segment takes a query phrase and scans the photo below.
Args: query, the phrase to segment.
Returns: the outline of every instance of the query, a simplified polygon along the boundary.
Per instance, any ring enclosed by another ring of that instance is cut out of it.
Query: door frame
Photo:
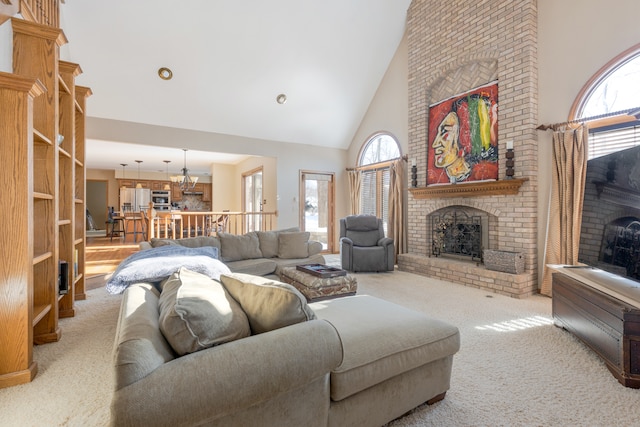
[[[304,225],[306,193],[305,190],[305,174],[324,175],[330,176],[328,193],[327,198],[328,221],[327,226],[327,249],[322,251],[322,253],[333,254],[337,246],[335,244],[335,172],[307,170],[299,170],[299,226],[302,231],[306,231]]]
[[[261,196],[258,210],[252,212],[260,212],[263,210],[263,206],[265,202],[264,197],[264,190],[263,186],[264,182],[264,170],[263,166],[260,166],[245,172],[241,173],[241,189],[242,193],[241,202],[241,207],[243,212],[247,212],[246,201],[247,192],[246,185],[246,178],[254,175],[258,173],[262,175],[260,191]],[[245,217],[243,228],[244,232],[255,231],[255,230],[249,230],[249,218]],[[262,229],[262,224],[260,220],[257,224],[258,230]],[[255,222],[253,228],[255,229]]]

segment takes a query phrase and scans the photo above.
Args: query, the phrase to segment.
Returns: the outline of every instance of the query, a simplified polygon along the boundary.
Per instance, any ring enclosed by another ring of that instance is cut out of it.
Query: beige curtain
[[[553,178],[549,214],[547,236],[541,293],[545,295],[551,296],[552,286],[552,271],[545,266],[549,264],[560,264],[575,265],[578,260],[578,253],[582,215],[582,210],[586,173],[588,129],[586,125],[581,125],[577,128],[553,132]]]
[[[406,174],[403,159],[399,159],[391,163],[390,170],[389,201],[388,236],[394,240],[394,246],[396,261],[398,253],[406,253],[406,231],[404,225],[404,219],[403,198],[405,191]]]
[[[348,170],[349,189],[350,215],[355,215],[359,214],[360,204],[361,180],[361,172],[358,170]]]

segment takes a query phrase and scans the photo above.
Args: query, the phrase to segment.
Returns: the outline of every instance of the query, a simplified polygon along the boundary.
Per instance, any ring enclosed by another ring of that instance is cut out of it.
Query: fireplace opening
[[[479,215],[469,215],[464,211],[456,209],[449,209],[431,215],[432,245],[432,255],[437,257],[443,255],[450,255],[464,257],[473,261],[482,261],[483,237],[482,217]]]

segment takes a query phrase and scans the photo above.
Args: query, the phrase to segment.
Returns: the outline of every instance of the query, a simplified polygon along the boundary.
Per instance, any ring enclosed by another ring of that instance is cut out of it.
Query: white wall
[[[572,105],[585,83],[605,64],[620,53],[640,42],[640,30],[637,22],[640,15],[640,2],[636,0],[609,0],[605,2],[601,0],[538,0],[538,57],[539,77],[538,116],[540,124],[547,124],[563,122],[567,119]],[[543,259],[551,179],[551,131],[539,131],[539,243],[538,252],[539,260]],[[540,262],[540,273],[544,263]]]
[[[0,27],[0,71],[10,73],[12,72],[13,39],[12,34],[12,30],[11,21],[9,20],[3,23]]]
[[[365,142],[375,133],[381,131],[389,132],[395,136],[400,144],[402,155],[408,154],[408,45],[406,35],[402,40],[364,117],[352,141],[348,151],[348,167],[355,167],[360,149]]]
[[[236,211],[240,210],[240,199],[238,195],[240,192],[240,178],[236,179],[236,166],[225,164],[212,164],[211,169],[212,190],[212,202],[211,207],[212,211],[217,212],[225,210]]]

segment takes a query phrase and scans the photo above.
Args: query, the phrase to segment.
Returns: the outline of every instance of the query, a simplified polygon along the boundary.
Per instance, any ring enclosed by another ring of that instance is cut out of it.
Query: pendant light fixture
[[[140,163],[144,162],[141,160],[135,160],[136,163],[138,163],[138,181],[136,185],[136,188],[142,188],[142,185],[140,181]]]
[[[171,180],[170,176],[169,175],[169,163],[172,161],[170,160],[163,160],[163,161],[166,165],[166,172],[167,180]],[[167,191],[171,190],[170,189],[170,184],[164,184],[164,185],[163,189]]]
[[[123,170],[122,174],[122,178],[120,179],[126,179],[125,172],[125,168],[128,164],[123,163],[119,164],[122,166]],[[120,187],[122,188],[126,188],[126,186],[124,184]]]
[[[187,149],[183,149],[184,153],[184,166],[182,169],[182,175],[175,176],[171,177],[171,181],[179,184],[179,187],[182,192],[193,190],[198,180],[198,177],[191,177],[187,168],[186,161],[186,155]]]

